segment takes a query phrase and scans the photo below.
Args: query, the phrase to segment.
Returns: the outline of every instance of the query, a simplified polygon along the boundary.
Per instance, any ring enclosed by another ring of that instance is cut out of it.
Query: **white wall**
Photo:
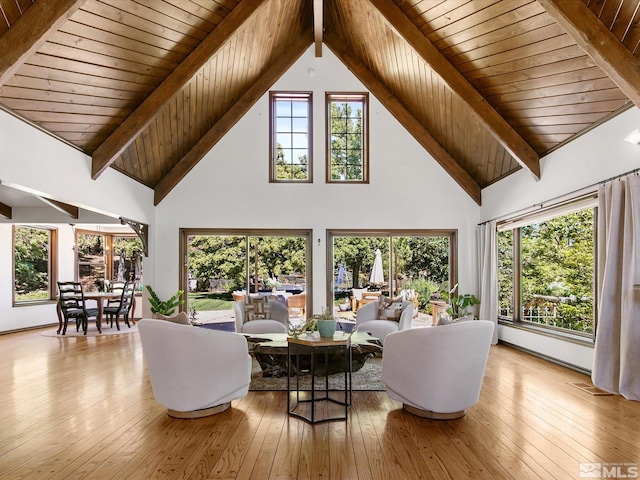
[[[640,168],[640,146],[636,146],[622,140],[633,130],[640,127],[640,109],[634,107],[547,156],[541,160],[542,178],[537,182],[526,172],[518,172],[483,190],[483,204],[481,210],[481,217],[483,221],[505,216],[516,211],[572,192],[598,183],[609,178]],[[499,339],[588,370],[592,369],[593,349],[506,326],[499,326]]]
[[[5,112],[0,110],[0,183],[39,193],[47,197],[91,210],[75,222],[79,228],[81,223],[95,221],[100,218],[95,212],[115,218],[124,217],[150,224],[154,223],[153,191],[112,169],[108,170],[95,181],[90,177],[90,158],[76,150],[30,126]],[[54,304],[12,307],[12,224],[0,223],[0,320],[0,331],[7,331],[58,322]],[[64,223],[54,224],[59,233],[59,280],[74,279],[73,231],[68,223],[71,219],[67,218]],[[46,219],[39,208],[17,208],[15,212],[16,223],[37,223],[43,225],[62,220],[56,215]]]
[[[313,146],[314,182],[310,184],[269,184],[269,101],[267,93],[158,206],[154,250],[154,276],[150,279],[145,265],[145,277],[162,296],[169,296],[177,290],[179,271],[178,246],[178,228],[270,228],[313,229],[313,309],[319,312],[326,302],[325,281],[326,229],[406,229],[457,228],[459,232],[459,282],[464,291],[476,291],[475,246],[475,226],[479,220],[480,208],[424,150],[374,97],[370,94],[370,183],[366,185],[346,185],[326,184],[324,167],[325,149],[325,92],[365,92],[365,88],[332,53],[325,49],[322,58],[314,58],[312,46],[303,56],[271,89],[282,91],[313,91]]]

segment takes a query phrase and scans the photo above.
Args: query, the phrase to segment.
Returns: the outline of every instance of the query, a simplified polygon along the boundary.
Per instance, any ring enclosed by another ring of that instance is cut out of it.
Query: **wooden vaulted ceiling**
[[[640,105],[640,0],[65,0],[0,0],[0,106],[91,156],[93,179],[111,167],[154,189],[157,205],[207,152],[315,41],[316,55],[322,55],[322,42],[342,61],[479,205],[484,187],[522,168],[540,178],[540,157],[627,108]]]

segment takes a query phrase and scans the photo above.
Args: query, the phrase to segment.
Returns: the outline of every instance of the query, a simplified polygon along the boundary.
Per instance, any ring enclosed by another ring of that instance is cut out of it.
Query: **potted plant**
[[[267,287],[271,288],[272,292],[272,293],[276,293],[277,289],[281,287],[283,285],[274,277],[270,278],[268,278],[265,283]]]
[[[471,306],[472,307],[480,304],[480,300],[472,294],[455,294],[458,289],[458,283],[451,289],[449,291],[444,283],[444,288],[441,288],[440,293],[442,297],[448,304],[445,310],[447,314],[448,318],[442,319],[444,323],[451,323],[467,317],[472,316]]]
[[[336,330],[337,322],[331,310],[327,308],[323,308],[322,314],[318,315],[319,314],[313,315],[310,319],[310,321],[315,321],[317,324],[317,328],[322,338],[332,338]]]
[[[151,305],[151,311],[154,315],[171,316],[174,312],[176,308],[184,303],[184,299],[181,298],[183,291],[181,290],[177,291],[169,300],[164,301],[160,300],[154,290],[149,285],[145,285],[149,293],[149,301]]]

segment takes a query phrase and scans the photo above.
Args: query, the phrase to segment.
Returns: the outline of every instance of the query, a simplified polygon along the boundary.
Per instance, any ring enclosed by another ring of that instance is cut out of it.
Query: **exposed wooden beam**
[[[368,68],[360,59],[355,56],[342,39],[331,33],[326,33],[325,38],[325,43],[334,53],[354,74],[407,130],[434,158],[445,170],[477,204],[481,206],[481,188],[477,183],[433,137],[424,127],[382,83]]]
[[[480,118],[493,135],[521,166],[530,172],[536,179],[540,179],[540,167],[539,156],[535,151],[484,98],[408,18],[391,0],[368,0],[372,5],[382,14],[390,28],[396,31],[399,36],[409,43],[421,57],[447,84]]]
[[[313,42],[311,29],[310,28],[284,49],[285,53],[272,64],[268,68],[261,76],[221,118],[167,174],[156,186],[154,196],[154,204],[158,205],[161,201],[213,147],[296,61]]]
[[[75,206],[71,205],[58,201],[39,196],[37,196],[42,202],[48,205],[58,211],[69,216],[74,219],[79,219],[79,208]]]
[[[145,100],[94,152],[92,158],[92,178],[96,179],[135,139],[149,124],[155,116],[209,60],[232,36],[235,31],[239,28],[256,12],[258,8],[266,0],[242,0],[198,46]]]
[[[58,0],[54,1],[39,1],[30,6],[25,12],[0,38],[1,47],[0,52],[0,87],[4,84],[45,41],[54,32],[72,15],[84,4],[86,0]]]
[[[640,108],[640,62],[591,11],[581,0],[539,0],[537,1],[609,77],[636,106]]]
[[[323,30],[323,4],[324,0],[313,0],[313,8],[314,22],[313,22],[315,50],[315,57],[322,57]]]
[[[0,216],[1,216],[7,219],[12,219],[12,207],[10,207],[10,206],[0,202]]]

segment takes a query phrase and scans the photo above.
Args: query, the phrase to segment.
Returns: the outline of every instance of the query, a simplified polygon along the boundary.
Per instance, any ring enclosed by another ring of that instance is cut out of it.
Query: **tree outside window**
[[[41,301],[47,301],[52,299],[54,295],[52,286],[55,282],[55,259],[56,255],[55,248],[57,231],[42,228],[19,226],[15,226],[13,230],[14,242],[14,303]]]
[[[521,226],[515,229],[500,232],[498,237],[499,287],[500,318],[592,335],[594,330],[595,238],[594,208],[588,208]]]
[[[271,117],[270,128],[271,132],[270,139],[270,182],[310,182],[312,178],[311,148],[312,116],[312,93],[298,93],[270,92],[270,105]]]
[[[367,130],[368,94],[343,94],[327,93],[327,183],[349,182],[368,183],[368,139]]]

